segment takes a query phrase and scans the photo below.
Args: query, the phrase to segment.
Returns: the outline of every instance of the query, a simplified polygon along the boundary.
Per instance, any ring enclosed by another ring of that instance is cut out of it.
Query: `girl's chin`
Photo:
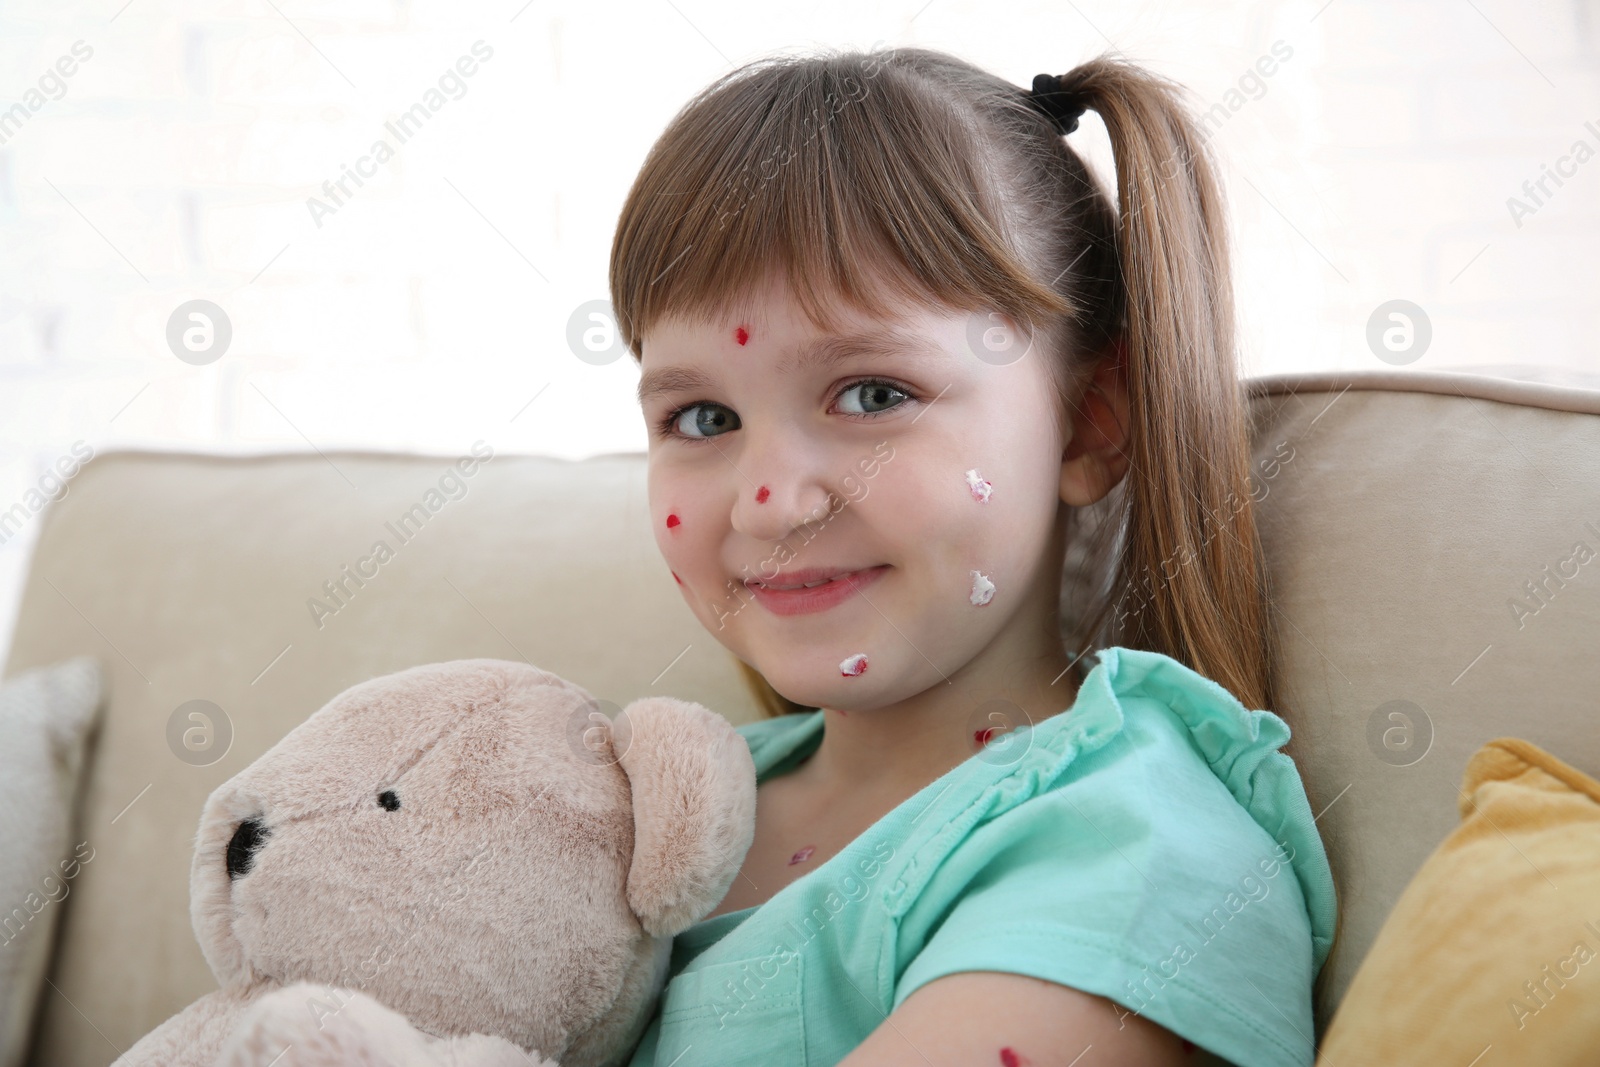
[[[769,670],[762,670],[763,657],[746,659],[779,694],[792,702],[809,707],[825,707],[854,711],[862,700],[873,705],[879,704],[888,668],[885,664],[875,663],[870,653],[853,653],[835,662],[824,661],[812,656],[805,656],[803,665],[798,665],[792,655],[783,658],[782,665]]]

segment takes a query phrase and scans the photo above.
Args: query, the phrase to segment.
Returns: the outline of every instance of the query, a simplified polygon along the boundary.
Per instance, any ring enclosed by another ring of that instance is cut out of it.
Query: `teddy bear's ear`
[[[612,733],[617,759],[630,781],[635,826],[633,855],[626,890],[628,903],[649,934],[674,937],[716,907],[736,877],[754,836],[756,774],[747,744],[725,718],[695,703],[654,696],[632,702],[618,717]]]

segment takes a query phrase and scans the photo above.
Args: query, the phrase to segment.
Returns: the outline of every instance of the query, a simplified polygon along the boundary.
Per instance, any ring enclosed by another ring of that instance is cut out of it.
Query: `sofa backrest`
[[[418,663],[476,656],[524,659],[568,677],[615,706],[654,692],[700,701],[739,724],[761,715],[729,656],[686,609],[648,529],[643,455],[619,454],[582,461],[345,453],[227,457],[117,451],[92,459],[44,514],[6,674],[88,652],[102,659],[110,684],[106,715],[88,762],[77,835],[96,850],[67,895],[31,1061],[56,1067],[104,1065],[153,1027],[215,986],[189,926],[188,875],[195,830],[204,798],[330,698],[353,683]],[[1268,560],[1282,704],[1336,873],[1344,924],[1317,996],[1319,1033],[1399,891],[1456,821],[1457,784],[1468,755],[1493,736],[1522,736],[1591,774],[1600,774],[1600,734],[1589,722],[1600,671],[1600,379],[1552,385],[1436,371],[1275,376],[1249,382],[1259,520]],[[196,699],[220,708],[210,748],[190,752],[180,739]],[[1068,570],[1066,586],[1082,589],[1096,577]]]
[[[1594,696],[1600,685],[1600,379],[1551,370],[1543,383],[1443,372],[1383,371],[1276,376],[1252,381],[1252,436],[1259,477],[1263,460],[1279,460],[1257,519],[1268,564],[1279,699],[1297,735],[1293,741],[1341,897],[1342,928],[1319,984],[1316,1021],[1319,1037],[1397,897],[1433,849],[1459,823],[1460,780],[1469,756],[1499,735],[1524,738],[1593,775],[1600,767]]]

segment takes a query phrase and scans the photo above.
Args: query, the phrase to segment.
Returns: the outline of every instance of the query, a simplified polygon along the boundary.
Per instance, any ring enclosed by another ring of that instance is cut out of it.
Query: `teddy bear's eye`
[[[256,855],[269,835],[270,829],[258,818],[249,818],[240,823],[231,837],[226,849],[226,871],[230,881],[243,876],[251,870]]]
[[[400,802],[396,793],[392,790],[385,790],[379,794],[377,799],[379,804],[385,809],[389,811],[399,810]]]

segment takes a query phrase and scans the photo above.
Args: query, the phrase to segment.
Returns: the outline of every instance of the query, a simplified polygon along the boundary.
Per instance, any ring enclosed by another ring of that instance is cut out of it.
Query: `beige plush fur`
[[[220,986],[137,1042],[113,1067],[300,1066],[351,1064],[599,1067],[624,1062],[645,1024],[664,979],[672,937],[715,908],[735,878],[754,834],[755,774],[748,748],[724,718],[698,705],[662,697],[636,700],[612,723],[584,689],[525,663],[472,659],[421,666],[365,682],[340,694],[209,797],[202,814],[191,871],[191,913],[196,935]]]

